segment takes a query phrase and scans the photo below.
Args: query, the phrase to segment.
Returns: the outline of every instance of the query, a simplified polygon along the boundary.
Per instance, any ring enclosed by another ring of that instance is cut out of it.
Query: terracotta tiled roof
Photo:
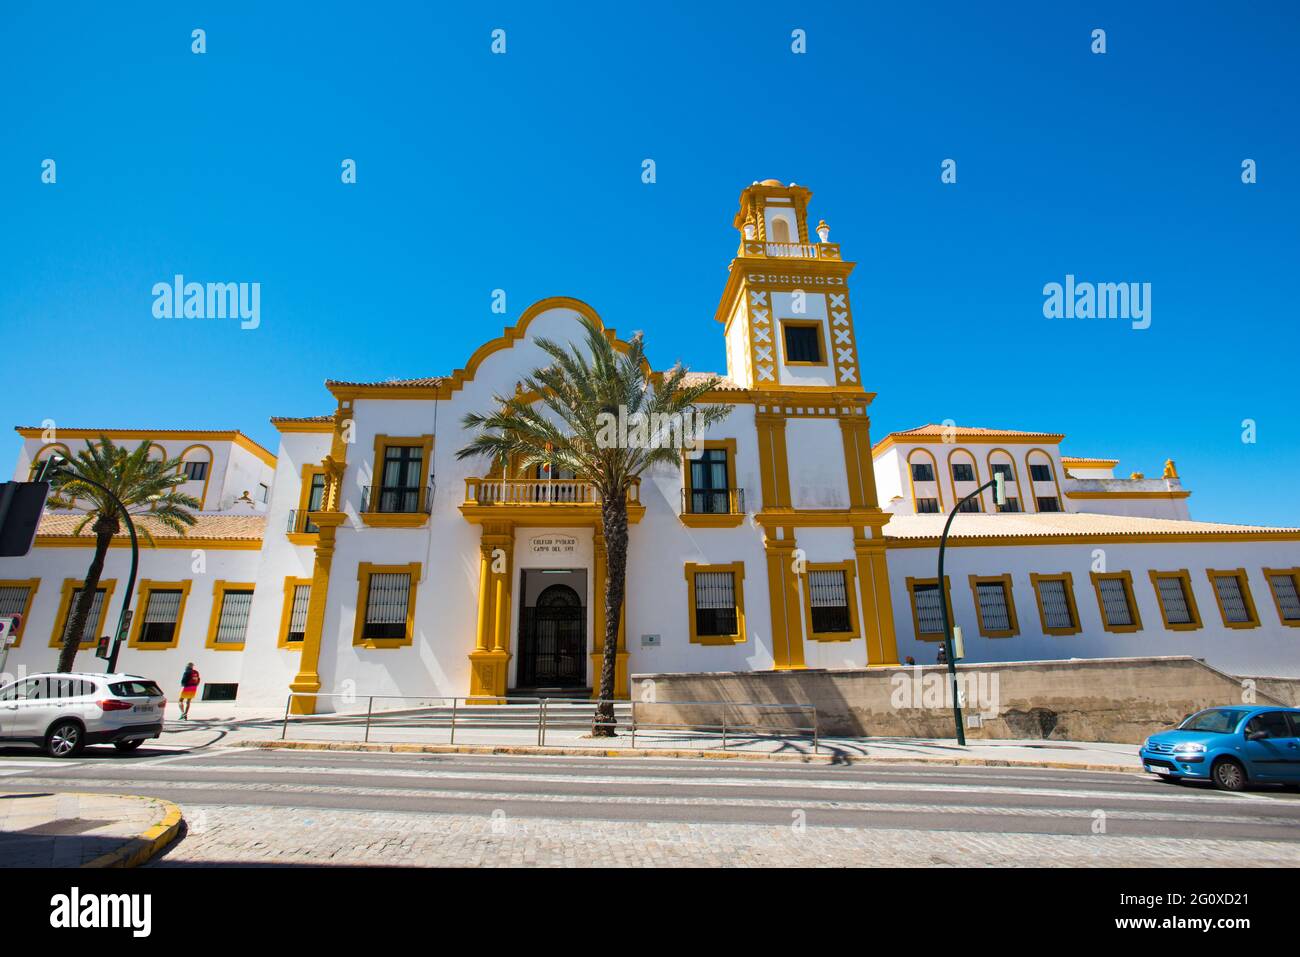
[[[433,376],[435,377],[404,378],[395,378],[378,381],[365,382],[334,380],[326,380],[326,389],[345,388],[390,386],[401,387],[438,387],[447,377]]]
[[[1117,463],[1118,459],[1062,455],[1062,462],[1066,464],[1076,463],[1080,464],[1085,463],[1095,463],[1101,465],[1112,465]]]
[[[256,541],[262,537],[266,519],[260,515],[198,515],[196,524],[188,528],[184,536],[166,527],[147,515],[132,515],[138,531],[146,528],[155,539],[177,539],[181,538],[215,540]],[[87,539],[88,544],[93,543],[94,537],[88,524],[79,537],[74,535],[75,529],[84,520],[84,514],[75,511],[43,514],[37,530],[37,535]],[[128,538],[124,527],[116,538]]]
[[[1300,529],[1241,525],[1182,520],[1083,513],[1000,514],[960,514],[955,517],[949,539],[1046,538],[1066,537],[1125,536],[1173,537],[1192,535],[1270,536],[1289,535],[1300,537]],[[947,516],[940,514],[894,515],[884,529],[886,538],[899,540],[936,539],[941,535]]]
[[[693,385],[709,378],[713,378],[717,380],[715,387],[716,391],[744,391],[743,387],[727,377],[705,372],[687,372],[682,382],[688,386]]]
[[[941,436],[948,434],[995,437],[1004,436],[1016,436],[1039,437],[1045,439],[1061,438],[1058,434],[1042,432],[985,428],[981,427],[947,426],[936,424],[927,424],[912,429],[890,433],[889,436],[899,437],[916,436]]]
[[[273,423],[280,422],[333,422],[333,415],[329,414],[323,414],[321,415],[300,417],[278,416],[274,416],[269,420]]]

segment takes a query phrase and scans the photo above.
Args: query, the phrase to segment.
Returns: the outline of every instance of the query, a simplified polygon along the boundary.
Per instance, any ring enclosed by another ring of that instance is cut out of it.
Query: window
[[[258,487],[259,491],[258,496],[259,501],[264,504],[268,503],[269,499],[269,486],[265,483],[258,483]]]
[[[744,567],[742,561],[725,565],[704,565],[687,563],[685,567],[690,616],[690,642],[702,644],[731,644],[745,641],[743,593]]]
[[[1012,467],[1010,463],[995,463],[991,465],[991,472],[993,476],[1002,475],[1004,479],[1004,483],[1014,481],[1014,477]]]
[[[916,501],[917,513],[938,513],[940,510],[938,499],[934,498],[918,498]]]
[[[192,461],[183,462],[183,472],[187,481],[203,481],[207,477],[208,461]]]
[[[1141,622],[1133,592],[1131,572],[1126,571],[1113,573],[1103,573],[1091,572],[1090,576],[1097,594],[1104,630],[1112,632],[1133,632],[1141,629]]]
[[[432,451],[432,436],[406,437],[381,436],[376,436],[373,482],[367,493],[367,498],[363,520],[370,524],[392,525],[416,527],[425,523],[429,505],[426,474],[429,470]],[[373,519],[375,515],[399,516],[393,519]]]
[[[1153,570],[1149,574],[1156,593],[1165,627],[1171,630],[1193,630],[1201,627],[1198,609],[1192,592],[1189,573],[1185,570],[1172,573],[1157,572]]]
[[[1264,574],[1269,583],[1279,618],[1282,624],[1293,627],[1300,627],[1300,568],[1282,569],[1272,569],[1264,568]]]
[[[914,463],[910,465],[913,482],[934,482],[934,471],[932,465],[928,463]]]
[[[1251,594],[1245,569],[1228,570],[1220,571],[1211,569],[1207,571],[1224,626],[1230,628],[1250,628],[1259,626],[1259,619]]]
[[[1055,496],[1040,496],[1036,498],[1037,507],[1039,512],[1061,512],[1058,498]]]
[[[1030,472],[1031,480],[1035,482],[1049,482],[1053,480],[1051,468],[1049,464],[1030,464],[1029,468]]]
[[[307,618],[310,603],[311,579],[303,578],[286,577],[284,587],[284,600],[278,645],[282,647],[300,647],[305,637]]]
[[[789,225],[785,218],[777,217],[773,217],[771,221],[771,241],[779,243],[787,243],[791,242],[791,235]]]
[[[973,498],[965,499],[958,504],[958,512],[977,513],[982,511],[981,503],[978,496]]]
[[[976,480],[973,466],[968,463],[952,463],[952,476],[954,482],[972,482]]]
[[[232,583],[220,580],[214,583],[213,606],[206,646],[218,650],[241,650],[245,645],[254,587],[254,583]]]
[[[818,321],[811,322],[782,320],[782,331],[786,363],[792,365],[825,365],[824,355],[822,323]]]
[[[908,577],[907,581],[913,616],[915,633],[918,640],[943,640],[943,612],[939,603],[939,591],[936,579],[916,579]],[[945,576],[944,586],[949,622],[953,622],[950,588],[950,580]]]
[[[137,613],[132,626],[131,647],[162,649],[178,646],[181,624],[191,582],[155,582],[141,581],[136,606],[144,611]]]
[[[101,632],[116,583],[114,579],[100,580],[79,641],[82,648],[95,644]],[[49,643],[54,648],[62,647],[65,636],[70,628],[76,605],[81,596],[83,581],[76,579],[65,579],[59,605]]]
[[[805,617],[808,634],[811,640],[832,641],[848,641],[858,637],[858,616],[853,561],[829,564],[808,564],[805,588]]]
[[[39,578],[24,580],[0,580],[0,617],[21,616],[15,635],[13,647],[19,647],[34,597],[40,583]]]
[[[354,636],[354,644],[375,648],[388,648],[412,644],[414,628],[415,588],[421,573],[419,563],[396,566],[362,563],[358,569],[359,588]]]
[[[1286,712],[1278,711],[1260,713],[1249,720],[1243,729],[1243,734],[1248,736],[1255,733],[1262,732],[1267,739],[1287,739],[1293,736],[1291,727]]]
[[[1018,499],[1014,497],[1006,497],[1004,504],[996,506],[998,512],[1007,513],[1018,513],[1021,511]]]
[[[694,459],[689,461],[690,481],[688,508],[691,513],[726,513],[730,509],[729,497],[728,456],[726,448],[706,448]]]
[[[202,700],[209,701],[232,701],[236,699],[238,683],[214,683],[208,682],[203,685]]]
[[[977,613],[980,635],[993,638],[1008,637],[1018,634],[1018,622],[1015,611],[1011,576],[1007,574],[995,577],[969,576]]]
[[[1069,572],[1056,575],[1031,574],[1030,578],[1035,591],[1043,634],[1059,636],[1077,634],[1081,631],[1073,590],[1072,576]]]

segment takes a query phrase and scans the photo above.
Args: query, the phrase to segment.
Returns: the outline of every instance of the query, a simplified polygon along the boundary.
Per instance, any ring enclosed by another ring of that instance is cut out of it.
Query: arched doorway
[[[538,594],[534,606],[521,607],[520,638],[517,685],[522,688],[580,688],[586,685],[586,610],[577,591],[568,585],[557,583],[546,587]]]

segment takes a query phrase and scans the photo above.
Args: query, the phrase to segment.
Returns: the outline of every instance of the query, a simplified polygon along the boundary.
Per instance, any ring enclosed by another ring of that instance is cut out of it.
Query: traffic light
[[[33,482],[11,482],[0,484],[0,557],[21,557],[27,555],[33,543],[49,489],[48,481]]]

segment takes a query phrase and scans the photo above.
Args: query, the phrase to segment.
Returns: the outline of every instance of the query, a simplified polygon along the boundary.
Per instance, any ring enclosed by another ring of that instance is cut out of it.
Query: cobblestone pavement
[[[1010,866],[1300,866],[1300,799],[1293,793],[1263,790],[1240,795],[1169,785],[1142,775],[1047,769],[710,761],[661,758],[491,756],[254,750],[229,748],[133,759],[85,757],[70,767],[48,762],[9,762],[6,789],[79,790],[156,795],[182,806],[189,831],[154,863],[165,867],[204,864],[352,864],[487,866]]]
[[[1112,838],[1090,835],[993,834],[889,828],[801,827],[796,824],[764,826],[710,822],[623,822],[543,818],[513,819],[504,815],[380,814],[357,810],[304,811],[290,808],[259,808],[251,815],[244,806],[201,806],[189,809],[190,835],[155,865],[161,867],[216,862],[239,864],[372,864],[424,866],[652,867],[983,866],[1069,867],[1166,866],[1173,862],[1273,867],[1298,865],[1297,846],[1286,842],[1189,841],[1169,838]]]

